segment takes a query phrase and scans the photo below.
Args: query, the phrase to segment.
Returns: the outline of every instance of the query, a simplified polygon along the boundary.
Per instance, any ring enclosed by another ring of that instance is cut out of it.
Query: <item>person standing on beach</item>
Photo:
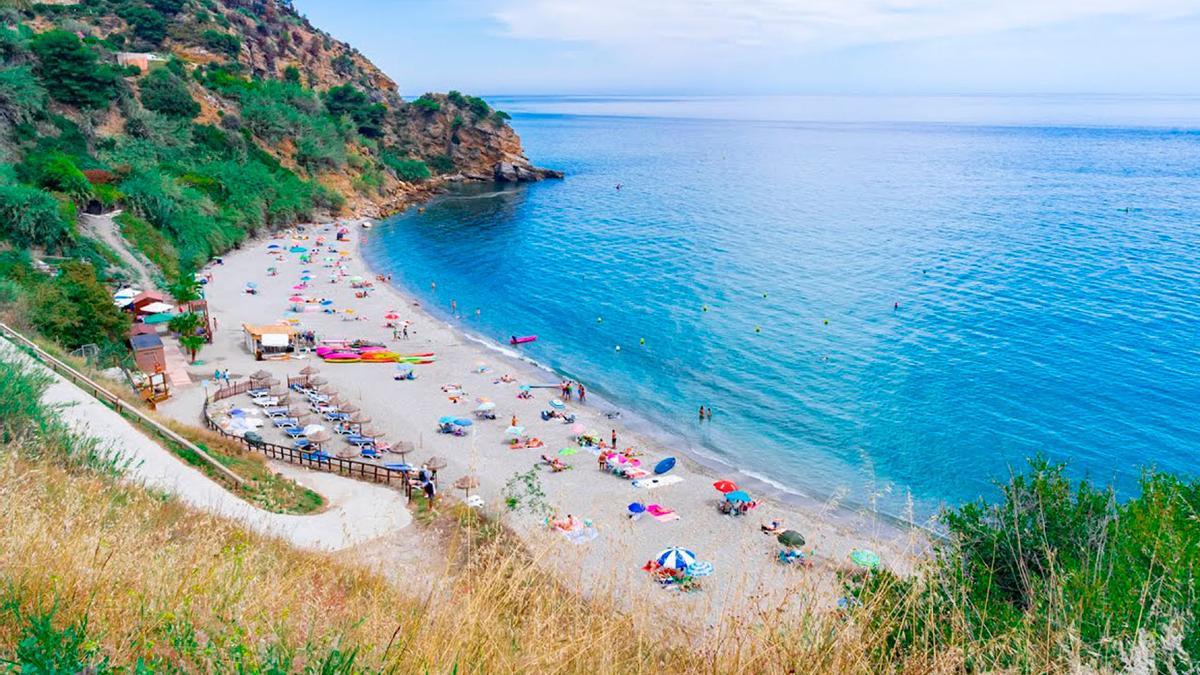
[[[511,422],[510,426],[513,427],[517,427],[518,425],[518,419],[514,412],[511,418]]]
[[[611,433],[612,449],[616,450],[617,446],[618,438],[616,430],[612,429]]]
[[[584,403],[586,394],[586,390],[583,384],[581,383],[577,384],[578,390],[578,399],[580,403]]]

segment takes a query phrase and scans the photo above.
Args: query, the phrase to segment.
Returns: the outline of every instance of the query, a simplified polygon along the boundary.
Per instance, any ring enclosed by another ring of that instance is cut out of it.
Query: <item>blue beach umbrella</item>
[[[452,416],[442,416],[438,421],[439,424],[454,424],[457,418]]]
[[[303,253],[308,250],[304,247],[298,246],[294,246],[289,249],[291,253]]]
[[[749,494],[742,490],[737,490],[725,494],[725,499],[730,502],[735,503],[752,501],[752,500]]]
[[[272,243],[267,246],[267,249],[278,249],[282,247],[278,244],[276,244]]]
[[[562,400],[558,399],[554,399],[549,402],[550,406],[558,410],[565,408],[565,404]]]
[[[457,418],[453,420],[453,424],[462,427],[468,427],[473,425],[473,420],[466,418]]]
[[[646,507],[641,503],[636,502],[628,504],[627,508],[630,513],[635,515],[643,513],[646,511]]]
[[[519,385],[519,390],[523,392],[529,392],[532,388],[528,385]]]
[[[319,304],[323,306],[328,306],[333,304],[332,300],[325,299],[327,300],[321,300]]]
[[[257,289],[258,285],[257,282],[249,281],[245,283],[246,288],[255,289]]]
[[[678,547],[671,547],[659,553],[655,560],[660,566],[674,569],[683,570],[696,563],[696,557],[694,553],[689,550]]]
[[[687,574],[694,577],[702,577],[709,576],[713,573],[714,569],[713,565],[708,562],[696,562],[688,567],[686,571]]]

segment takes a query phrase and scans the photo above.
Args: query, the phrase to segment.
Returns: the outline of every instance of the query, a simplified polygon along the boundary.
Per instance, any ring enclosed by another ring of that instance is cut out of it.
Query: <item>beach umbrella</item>
[[[524,436],[526,432],[524,426],[509,426],[505,432],[507,436],[518,437],[518,438]]]
[[[392,452],[396,453],[401,455],[403,460],[407,454],[414,451],[415,447],[413,443],[409,441],[400,441],[393,445]]]
[[[561,409],[565,408],[565,404],[562,400],[558,399],[552,399],[549,404],[553,408],[557,410],[561,410]]]
[[[251,289],[257,289],[258,285],[257,282],[249,281],[245,283],[245,287]]]
[[[250,375],[250,380],[264,380],[270,378],[271,374],[269,372],[260,369]]]
[[[639,502],[630,503],[627,508],[630,513],[635,515],[643,513],[646,511],[645,505]]]
[[[360,429],[359,434],[364,437],[375,438],[383,435],[379,430],[373,427],[368,427],[365,429]]]
[[[267,249],[278,249],[282,247],[278,244],[276,244],[272,243],[272,244],[267,245]]]
[[[428,468],[434,471],[444,469],[447,465],[447,461],[443,458],[439,456],[433,456],[426,461],[425,464]]]
[[[865,549],[855,549],[849,556],[850,560],[855,564],[866,569],[876,569],[881,563],[881,559],[879,555],[873,551]]]
[[[314,386],[318,386],[326,384],[327,380],[319,376],[308,378],[308,384]]]
[[[570,456],[574,455],[578,453],[578,449],[570,447],[566,447],[559,450],[558,454],[561,456]]]
[[[333,304],[332,300],[325,299],[318,303],[322,306],[329,306]]]
[[[749,494],[742,490],[736,490],[725,494],[725,499],[728,501],[733,503],[748,502],[752,501],[752,500]]]
[[[294,295],[290,297],[289,296],[288,301],[294,303],[301,303],[305,302],[305,298],[298,295]]]
[[[519,390],[523,392],[527,392],[531,391],[531,387],[528,385],[519,385]]]
[[[439,425],[446,424],[453,424],[457,418],[453,416],[443,416],[439,418],[438,423]]]
[[[657,555],[655,559],[660,566],[673,569],[684,570],[696,562],[696,556],[692,551],[678,547],[672,547],[664,550]]]
[[[456,488],[464,490],[465,496],[469,497],[470,490],[478,488],[480,483],[478,478],[473,475],[465,475],[456,480],[454,484]]]
[[[349,420],[351,424],[360,425],[368,423],[373,419],[364,413],[360,412],[356,412],[352,414]]]
[[[320,432],[325,431],[325,427],[321,425],[317,424],[311,424],[304,427],[302,431],[303,435],[308,436],[320,433]]]
[[[797,531],[788,529],[777,536],[777,540],[783,545],[791,547],[797,547],[804,546],[806,542],[804,537]]]
[[[719,480],[713,483],[713,487],[718,491],[722,493],[729,493],[738,490],[736,484],[728,480]]]
[[[385,316],[384,318],[388,320],[394,320],[399,319],[399,315],[394,312],[388,312]]]
[[[492,402],[485,401],[479,405],[476,409],[477,412],[487,412],[495,410],[496,404]]]
[[[686,569],[686,574],[693,577],[704,577],[709,576],[714,572],[714,568],[712,564],[708,562],[695,562]]]
[[[340,412],[352,414],[357,412],[361,409],[352,403],[342,403],[338,405]]]
[[[452,423],[456,425],[462,427],[468,427],[473,425],[473,421],[468,418],[456,418]]]
[[[326,430],[322,429],[321,431],[311,435],[306,434],[307,439],[317,445],[328,442],[332,439],[332,435]]]
[[[299,371],[301,375],[309,376],[316,374],[321,371],[310,365],[306,366]]]
[[[307,251],[306,247],[298,246],[294,246],[289,249],[290,252],[295,253],[303,253]]]
[[[303,284],[294,285],[291,290],[303,290],[307,288],[307,285],[302,283]]]

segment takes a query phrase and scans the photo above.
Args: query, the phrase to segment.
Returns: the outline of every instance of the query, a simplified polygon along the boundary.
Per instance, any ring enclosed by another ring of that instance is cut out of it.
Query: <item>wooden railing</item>
[[[98,400],[114,409],[119,414],[130,416],[137,423],[196,454],[209,464],[224,477],[239,487],[245,486],[246,481],[195,444],[145,414],[137,408],[59,359],[49,353],[17,331],[4,323],[0,323],[0,331],[12,342],[53,371],[66,378]]]
[[[398,483],[411,500],[412,490],[409,480],[409,472],[389,468],[368,462],[331,456],[318,458],[314,450],[305,450],[263,441],[255,442],[225,431],[213,420],[208,411],[209,403],[245,393],[252,388],[250,381],[246,380],[235,384],[224,385],[204,400],[202,416],[207,427],[224,437],[240,444],[248,450],[261,452],[267,457],[299,465],[310,469],[328,472],[362,480],[390,485]]]

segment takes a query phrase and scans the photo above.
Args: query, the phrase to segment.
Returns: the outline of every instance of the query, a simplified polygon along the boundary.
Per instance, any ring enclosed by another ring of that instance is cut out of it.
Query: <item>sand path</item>
[[[399,536],[412,522],[403,493],[333,475],[308,471],[285,465],[272,466],[275,470],[322,494],[329,504],[323,512],[312,515],[291,515],[271,513],[253,506],[233,495],[197,470],[185,464],[127,420],[89,395],[72,383],[42,366],[4,340],[0,340],[0,352],[4,357],[24,361],[52,376],[53,380],[42,398],[46,404],[62,406],[60,418],[76,431],[98,439],[131,461],[127,479],[173,494],[187,504],[237,521],[262,534],[280,537],[299,547],[312,550],[338,551],[382,538]]]

